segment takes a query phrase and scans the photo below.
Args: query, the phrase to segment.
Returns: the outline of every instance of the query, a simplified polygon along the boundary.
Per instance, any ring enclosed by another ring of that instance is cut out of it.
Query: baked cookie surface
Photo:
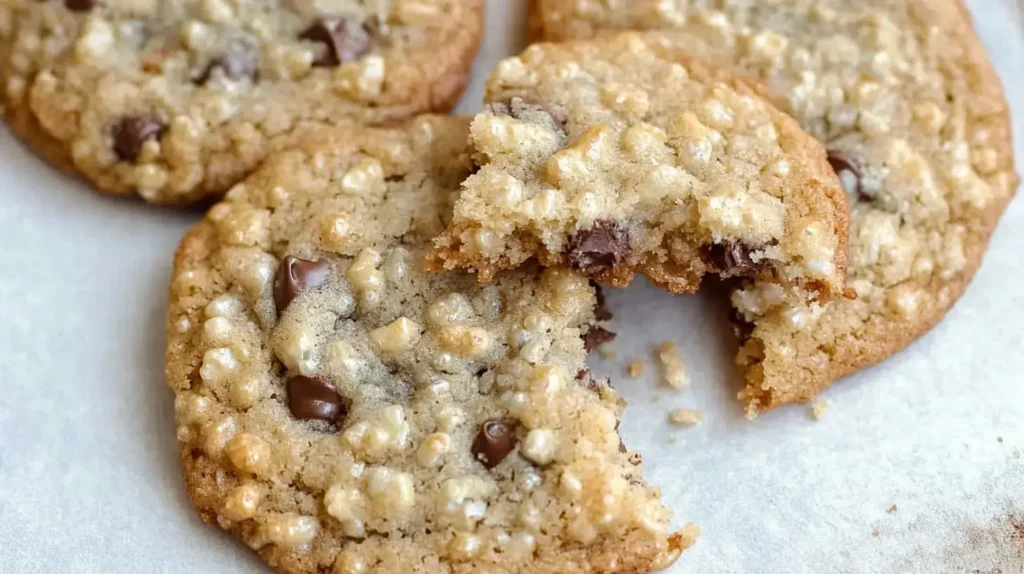
[[[475,118],[470,132],[480,170],[466,181],[456,206],[452,225],[437,241],[436,259],[447,268],[467,267],[480,272],[483,279],[535,257],[545,265],[568,267],[621,288],[638,272],[674,292],[694,292],[705,274],[729,278],[759,276],[814,299],[830,299],[844,292],[847,222],[845,197],[822,147],[790,118],[757,95],[756,88],[640,34],[627,34],[594,42],[533,45],[521,55],[501,62],[489,81],[486,99],[490,108]]]
[[[391,2],[280,0],[185,0],[171,3],[154,0],[9,0],[0,5],[0,56],[5,114],[12,129],[52,163],[71,173],[80,173],[103,192],[138,195],[154,203],[181,204],[218,196],[255,167],[267,154],[290,143],[311,124],[353,121],[376,123],[404,118],[421,112],[449,110],[460,95],[481,37],[483,0],[406,0]]]
[[[896,353],[939,321],[964,291],[980,265],[989,236],[1019,184],[1013,163],[1009,110],[1000,84],[974,31],[966,8],[957,0],[870,0],[863,2],[792,0],[662,2],[641,0],[611,6],[561,0],[534,0],[531,22],[536,35],[552,39],[590,38],[604,30],[627,28],[660,29],[669,42],[710,61],[730,66],[761,82],[786,101],[795,119],[829,148],[830,160],[843,181],[851,206],[849,285],[858,297],[821,306],[790,300],[768,284],[754,282],[733,296],[744,341],[738,362],[747,368],[747,387],[742,394],[752,414],[789,402],[808,400],[834,380]]]
[[[177,253],[168,318],[167,377],[174,390],[181,458],[189,493],[204,520],[234,532],[278,571],[291,573],[436,572],[644,572],[669,565],[695,538],[695,526],[673,534],[656,489],[644,485],[639,457],[623,447],[616,430],[623,403],[607,384],[593,379],[586,369],[582,334],[595,319],[596,292],[585,277],[563,270],[526,270],[501,274],[489,286],[464,273],[423,273],[423,252],[449,216],[451,201],[471,168],[467,119],[426,117],[397,128],[337,128],[274,157],[231,192],[184,239]]]

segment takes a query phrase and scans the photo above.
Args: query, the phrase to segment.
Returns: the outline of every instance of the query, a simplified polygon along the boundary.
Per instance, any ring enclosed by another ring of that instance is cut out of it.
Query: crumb
[[[819,398],[813,402],[810,407],[811,416],[816,420],[821,420],[825,415],[830,406],[829,402],[822,398]]]
[[[896,504],[894,504],[888,508],[887,511],[889,514],[894,513],[898,511],[898,508]]]
[[[671,444],[676,444],[680,442],[681,438],[678,436],[671,436],[669,440],[670,445]]]
[[[638,359],[631,362],[627,365],[627,372],[631,377],[635,378],[643,375],[645,371],[645,364],[643,360]]]
[[[693,409],[677,409],[669,412],[669,420],[673,425],[682,426],[693,426],[701,422],[703,416],[701,411]]]
[[[681,390],[690,387],[690,380],[685,365],[675,342],[668,341],[659,346],[658,352],[658,356],[663,368],[665,382],[674,389]]]
[[[880,535],[880,531],[878,529],[874,529],[872,532],[872,536],[876,537]]]
[[[997,437],[997,442],[1002,443],[1003,443],[1003,437],[999,436],[1001,437]]]
[[[661,395],[657,394],[654,394],[651,401],[656,403],[661,401],[663,397]]]
[[[605,360],[614,360],[617,356],[615,351],[602,346],[599,350],[600,357]]]

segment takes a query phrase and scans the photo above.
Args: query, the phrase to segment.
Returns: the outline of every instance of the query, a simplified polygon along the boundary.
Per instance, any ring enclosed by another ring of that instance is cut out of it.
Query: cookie
[[[308,0],[187,0],[176,2],[149,0],[11,0],[0,6],[0,66],[3,76],[2,98],[8,123],[17,134],[59,168],[82,175],[102,191],[117,194],[136,194],[153,203],[179,204],[217,197],[252,170],[268,153],[289,145],[315,124],[354,121],[380,124],[427,111],[445,111],[454,105],[463,88],[481,37],[483,0],[405,0],[388,3],[344,0],[326,5]]]
[[[695,538],[696,526],[672,534],[657,490],[644,484],[640,459],[622,445],[616,428],[623,403],[611,388],[586,371],[583,333],[596,318],[597,294],[586,278],[565,270],[526,269],[499,275],[489,286],[464,273],[425,273],[422,254],[450,214],[452,198],[471,169],[466,120],[429,116],[398,128],[338,128],[273,156],[187,234],[177,252],[168,318],[167,377],[176,394],[177,434],[187,488],[202,518],[239,536],[278,571],[290,573],[454,572],[645,572],[670,565]]]
[[[669,41],[697,55],[734,68],[772,88],[783,99],[802,126],[827,146],[831,164],[841,177],[851,205],[849,284],[858,297],[824,306],[786,298],[766,283],[755,282],[733,294],[743,346],[738,360],[746,369],[747,388],[741,394],[751,415],[788,402],[807,401],[834,380],[889,357],[935,325],[962,294],[980,265],[990,235],[1019,183],[1013,162],[1009,113],[1001,85],[971,24],[969,13],[959,0],[871,0],[853,3],[836,0],[697,0],[685,6],[651,0],[600,6],[560,0],[534,0],[534,33],[553,39],[590,38],[603,29],[660,28]]]
[[[475,269],[486,282],[497,272],[536,258],[545,266],[565,266],[613,286],[626,286],[637,272],[676,293],[695,292],[705,274],[725,278],[758,277],[809,299],[828,300],[844,293],[847,220],[845,197],[822,147],[785,114],[757,95],[757,88],[640,35],[628,34],[598,42],[532,45],[521,55],[503,61],[489,80],[486,99],[490,107],[472,121],[471,136],[479,171],[464,183],[451,225],[437,241],[433,259],[437,267]]]

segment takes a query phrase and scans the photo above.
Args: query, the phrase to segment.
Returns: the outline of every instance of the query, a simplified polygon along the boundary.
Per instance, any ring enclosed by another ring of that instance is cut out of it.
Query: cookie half
[[[755,87],[640,35],[628,34],[598,42],[532,45],[520,56],[502,61],[488,82],[488,110],[474,118],[471,135],[479,171],[464,183],[451,226],[436,242],[435,265],[477,270],[484,280],[535,257],[546,266],[565,266],[613,286],[626,286],[637,272],[676,293],[696,291],[703,276],[761,277],[810,299],[826,300],[843,294],[845,282],[847,220],[845,196],[821,146],[791,119],[757,94]]]
[[[970,15],[960,0],[869,0],[855,3],[830,0],[695,1],[682,8],[654,0],[643,0],[600,7],[563,0],[534,0],[534,33],[553,39],[592,37],[603,29],[662,28],[669,43],[710,60],[733,68],[765,84],[784,100],[803,128],[825,143],[833,168],[841,175],[851,206],[849,285],[858,297],[822,306],[788,298],[764,282],[755,283],[733,295],[743,347],[738,361],[747,369],[747,387],[741,394],[751,415],[788,402],[809,400],[835,379],[889,357],[935,325],[961,296],[980,265],[990,235],[1017,188],[1009,112],[1000,83],[971,24]]]
[[[0,6],[0,56],[5,114],[13,130],[51,162],[71,173],[80,173],[104,193],[137,194],[153,203],[180,204],[218,196],[252,170],[267,154],[290,143],[311,124],[353,121],[380,123],[428,111],[445,111],[454,105],[463,88],[481,36],[483,0],[409,0],[387,3],[369,3],[350,0],[325,4],[306,0],[187,0],[176,2],[120,0],[17,0]]]
[[[451,201],[471,169],[466,120],[426,116],[404,127],[336,129],[272,157],[186,235],[177,253],[168,322],[167,376],[174,391],[181,458],[189,493],[204,520],[234,532],[281,573],[343,572],[645,572],[669,565],[695,539],[696,526],[672,534],[657,490],[644,484],[639,456],[625,449],[616,430],[623,403],[609,386],[588,374],[581,335],[595,319],[596,292],[585,277],[563,270],[524,270],[501,274],[489,286],[464,273],[425,273],[422,266],[424,250],[449,214]]]

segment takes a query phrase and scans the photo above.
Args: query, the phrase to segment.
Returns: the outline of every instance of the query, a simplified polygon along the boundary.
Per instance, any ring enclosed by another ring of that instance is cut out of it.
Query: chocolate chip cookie
[[[676,293],[693,292],[708,273],[724,278],[758,277],[812,300],[826,300],[843,294],[845,282],[847,218],[845,197],[822,147],[790,118],[758,95],[756,87],[641,35],[629,34],[596,42],[533,45],[521,55],[501,62],[489,81],[486,98],[490,107],[472,121],[471,137],[479,170],[465,182],[450,228],[437,240],[434,258],[436,266],[474,269],[487,281],[497,272],[536,257],[544,266],[564,266],[614,286],[626,286],[637,272]]]
[[[532,33],[552,39],[590,38],[604,29],[640,28],[660,29],[672,44],[764,82],[784,100],[803,127],[828,146],[830,162],[842,180],[851,204],[849,284],[858,297],[822,306],[788,298],[768,283],[757,281],[734,293],[737,325],[744,343],[738,362],[747,369],[747,387],[742,393],[751,415],[784,403],[808,400],[838,377],[878,362],[898,351],[938,322],[964,291],[980,265],[989,236],[1019,184],[1013,165],[1009,112],[1000,84],[972,27],[969,14],[960,0],[747,0],[672,2],[641,0],[613,5],[559,0],[533,0]]]
[[[377,123],[450,108],[460,95],[481,36],[483,0],[403,0],[391,2],[284,0],[13,0],[0,4],[0,67],[3,71],[2,100],[10,127],[54,164],[85,177],[103,191],[116,194],[136,194],[153,203],[180,204],[220,195],[255,167],[267,154],[292,142],[311,124],[353,121]]]
[[[452,199],[472,169],[466,119],[426,117],[397,128],[336,128],[273,156],[247,180],[234,187],[184,239],[177,253],[168,318],[167,376],[176,394],[177,434],[188,490],[203,519],[235,533],[279,571],[291,573],[452,572],[644,572],[669,565],[696,536],[696,526],[672,534],[657,489],[644,485],[639,457],[622,446],[616,427],[623,404],[611,388],[587,372],[582,334],[595,319],[598,295],[585,277],[564,269],[526,269],[502,274],[485,286],[466,273],[424,273],[423,253],[450,215]]]

